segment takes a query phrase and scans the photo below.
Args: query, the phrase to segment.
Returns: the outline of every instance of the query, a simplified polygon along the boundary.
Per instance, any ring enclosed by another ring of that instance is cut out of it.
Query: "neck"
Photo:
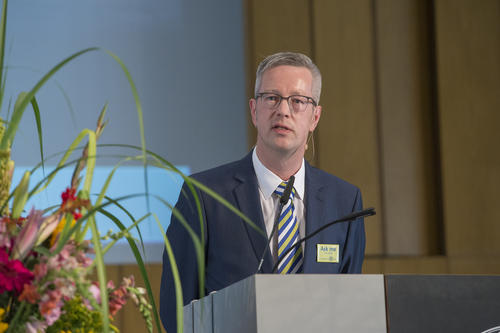
[[[302,165],[303,159],[304,154],[297,151],[290,154],[288,153],[275,152],[269,153],[261,149],[257,145],[256,150],[257,156],[263,165],[283,180],[288,180],[291,176],[296,174]]]

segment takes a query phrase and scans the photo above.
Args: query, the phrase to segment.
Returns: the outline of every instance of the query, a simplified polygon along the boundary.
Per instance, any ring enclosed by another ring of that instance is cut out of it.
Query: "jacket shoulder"
[[[214,190],[224,190],[230,187],[236,186],[240,181],[252,180],[255,178],[255,174],[250,153],[242,159],[235,161],[200,172],[191,175],[191,177]]]

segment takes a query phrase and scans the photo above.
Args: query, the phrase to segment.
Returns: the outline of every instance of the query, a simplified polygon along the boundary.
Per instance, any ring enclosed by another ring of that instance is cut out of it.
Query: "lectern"
[[[500,276],[459,275],[318,275],[296,274],[292,275],[255,275],[188,305],[184,309],[184,332],[191,333],[217,333],[320,332],[376,333],[380,332],[401,333],[434,333],[459,332],[500,333]]]
[[[384,281],[383,275],[271,275],[259,274],[248,278],[188,305],[184,309],[184,333],[207,333],[216,332],[220,333],[309,332],[328,332],[371,333],[386,332],[386,323]]]

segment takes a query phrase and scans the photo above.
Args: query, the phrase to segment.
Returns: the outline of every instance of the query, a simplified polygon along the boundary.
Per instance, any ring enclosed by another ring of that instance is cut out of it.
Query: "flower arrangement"
[[[149,332],[153,332],[153,319],[159,331],[160,325],[154,301],[150,304],[147,299],[154,299],[139,251],[128,231],[138,225],[145,217],[135,221],[127,228],[119,221],[114,221],[122,231],[102,237],[96,227],[96,213],[108,214],[102,207],[111,204],[116,204],[120,199],[105,198],[106,190],[114,171],[109,176],[101,191],[95,196],[91,195],[92,176],[95,165],[97,141],[107,123],[103,120],[107,106],[101,111],[95,131],[84,129],[65,152],[55,170],[49,173],[42,181],[30,187],[30,174],[38,169],[44,169],[44,160],[40,115],[35,95],[47,80],[70,61],[97,48],[89,48],[73,54],[59,63],[40,79],[30,91],[20,93],[7,121],[0,118],[0,332],[119,332],[112,319],[129,299],[137,305]],[[11,183],[15,163],[10,159],[12,143],[24,112],[31,103],[35,115],[40,144],[41,163],[30,172],[26,172],[12,192]],[[137,287],[133,276],[125,277],[118,285],[106,279],[103,254],[120,238],[126,238],[135,254],[146,288]],[[66,190],[61,195],[61,203],[54,207],[25,207],[28,199],[42,192],[50,183],[59,170],[74,165],[74,172]],[[0,19],[0,106],[5,92],[4,50],[6,26],[7,0],[3,0]],[[142,122],[142,113],[136,88],[126,67],[116,55],[105,51],[120,65],[130,84],[136,103],[142,139],[141,156],[129,159],[142,159],[146,165],[146,152]],[[69,157],[81,148],[81,156],[75,160],[68,162]],[[78,147],[85,137],[89,141],[82,147]],[[104,246],[103,240],[111,237],[112,241]],[[90,233],[92,239],[84,239]],[[96,273],[97,281],[92,279]]]
[[[125,277],[117,288],[111,280],[106,285],[106,292],[102,296],[99,283],[90,279],[95,264],[91,256],[94,252],[91,242],[82,238],[75,227],[92,206],[84,190],[77,191],[81,166],[77,164],[70,186],[61,195],[61,204],[44,217],[44,211],[33,209],[25,216],[21,216],[27,196],[29,173],[25,175],[13,193],[12,210],[4,204],[0,219],[0,332],[102,332],[104,325],[116,333],[118,329],[111,323],[114,315],[119,311],[129,298],[138,306],[146,321],[148,329],[152,331],[151,307],[145,297],[146,290],[135,286],[133,277]],[[0,165],[7,166],[0,169],[1,184],[8,189],[12,174],[13,162],[8,159],[9,154],[4,151]],[[106,297],[110,323],[102,319],[102,297]],[[10,195],[4,191],[4,197],[0,197],[0,202],[8,203]],[[102,131],[103,125],[101,116],[98,125],[98,132]],[[0,125],[0,136],[4,129],[4,125]],[[88,149],[84,149],[84,155],[88,154]]]

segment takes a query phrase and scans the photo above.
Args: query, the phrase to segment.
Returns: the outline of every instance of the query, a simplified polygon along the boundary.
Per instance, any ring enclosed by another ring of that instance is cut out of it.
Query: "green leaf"
[[[52,255],[52,253],[47,248],[42,246],[38,246],[33,249],[34,251],[39,253],[47,257],[51,257]]]
[[[93,248],[95,252],[95,257],[94,261],[97,267],[97,272],[99,284],[101,299],[101,307],[100,312],[103,323],[103,332],[105,333],[109,332],[109,311],[108,300],[107,283],[106,274],[101,245],[99,232],[98,231],[95,220],[93,214],[88,218],[91,226]]]
[[[33,109],[35,117],[38,134],[39,143],[40,147],[40,153],[41,157],[42,169],[44,169],[44,162],[43,147],[42,130],[40,116],[40,111],[35,96],[31,99],[31,102]]]
[[[62,249],[67,242],[71,235],[69,234],[71,230],[73,218],[73,215],[70,213],[66,213],[64,217],[65,219],[65,223],[63,227],[63,229],[59,234],[59,236],[57,244],[57,248],[58,248]]]
[[[177,333],[183,333],[183,298],[180,277],[174,255],[172,250],[171,245],[161,224],[156,215],[155,214],[155,218],[159,228],[164,238],[165,247],[170,264],[174,281],[174,285],[176,298],[176,313],[177,329]]]
[[[24,209],[27,200],[28,194],[28,189],[30,176],[30,172],[26,171],[23,176],[20,182],[14,191],[14,198],[12,208],[12,216],[15,220],[20,217]]]

